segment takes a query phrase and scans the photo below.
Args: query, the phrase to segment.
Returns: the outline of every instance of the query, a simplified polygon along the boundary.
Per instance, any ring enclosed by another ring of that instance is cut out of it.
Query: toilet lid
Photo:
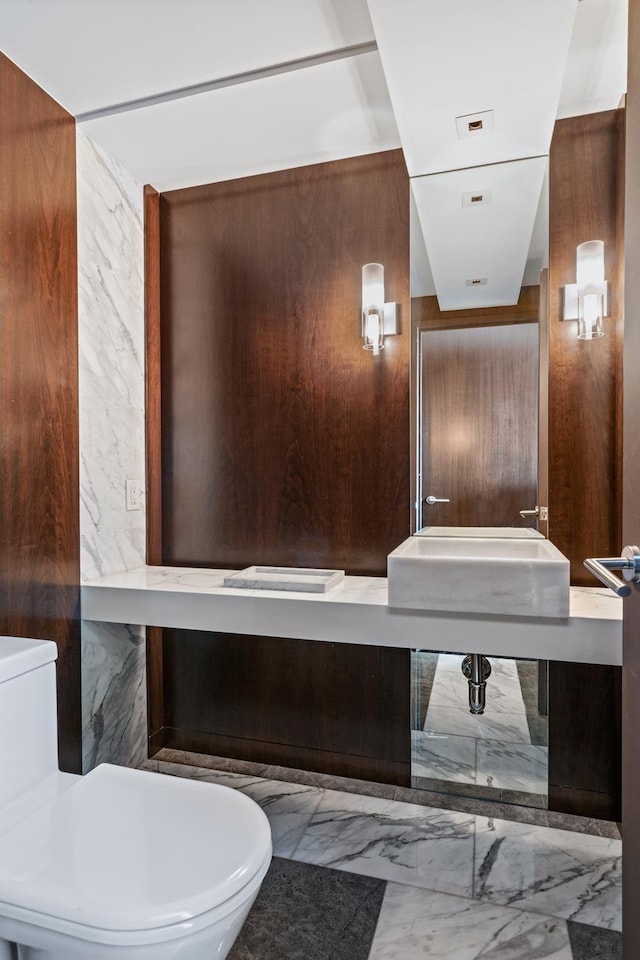
[[[61,919],[105,930],[143,930],[182,922],[216,907],[237,893],[256,876],[272,853],[269,822],[253,800],[227,787],[104,764],[0,838],[0,901]]]

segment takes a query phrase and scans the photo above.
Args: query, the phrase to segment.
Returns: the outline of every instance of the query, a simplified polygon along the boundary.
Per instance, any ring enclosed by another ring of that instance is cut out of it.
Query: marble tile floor
[[[420,960],[427,956],[435,960],[621,960],[620,934],[573,922],[562,921],[510,908],[478,903],[474,901],[299,862],[275,858],[253,908],[229,956],[229,960]]]
[[[370,796],[484,816],[606,837],[620,840],[620,832],[615,822],[571,815],[522,805],[522,797],[515,802],[507,799],[512,794],[508,791],[493,791],[491,800],[475,794],[464,796],[432,791],[424,788],[404,787],[255,762],[194,753],[163,747],[151,760],[145,761],[149,769],[156,769],[159,762],[170,763],[222,772],[239,773],[247,776]]]
[[[547,794],[548,751],[546,747],[519,742],[514,743],[454,735],[440,732],[429,732],[412,730],[412,776],[427,779],[448,781],[456,784],[475,785],[535,794]]]
[[[309,877],[327,877],[312,883],[337,883],[335,872],[386,884],[369,955],[374,960],[411,960],[424,956],[454,960],[593,960],[598,956],[615,958],[619,956],[621,842],[617,839],[490,818],[382,798],[270,780],[249,775],[153,760],[144,765],[159,772],[227,784],[252,796],[263,807],[272,825],[275,857],[296,862],[296,867],[277,866],[280,885],[288,869]],[[239,940],[237,960],[298,957],[294,949],[260,953],[260,936],[256,947]],[[343,957],[321,939],[316,953],[309,947],[306,957]],[[354,896],[368,901],[378,887],[356,886]],[[283,909],[294,910],[293,897],[281,897]],[[359,909],[348,907],[345,922],[348,927]],[[586,925],[586,930],[572,935],[572,925]],[[291,916],[283,928],[291,929],[298,922]],[[271,935],[276,936],[278,925],[271,924]]]

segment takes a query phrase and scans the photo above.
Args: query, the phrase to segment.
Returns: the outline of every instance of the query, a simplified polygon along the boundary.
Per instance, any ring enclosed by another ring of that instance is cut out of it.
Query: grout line
[[[315,788],[320,791],[320,795],[307,820],[304,827],[301,832],[298,840],[289,858],[292,860],[296,860],[296,854],[307,832],[312,819],[317,811],[325,795],[326,791],[322,788]],[[306,861],[297,861],[301,863]]]

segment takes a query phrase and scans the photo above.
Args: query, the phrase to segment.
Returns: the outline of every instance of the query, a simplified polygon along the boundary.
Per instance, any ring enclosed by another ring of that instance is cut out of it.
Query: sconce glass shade
[[[364,339],[364,348],[372,351],[374,356],[378,355],[380,350],[384,348],[384,268],[382,264],[376,263],[364,264],[362,271],[362,335]]]
[[[604,245],[602,241],[595,240],[580,244],[577,248],[576,270],[578,309],[578,339],[589,340],[604,336],[603,322],[606,287],[604,273]]]

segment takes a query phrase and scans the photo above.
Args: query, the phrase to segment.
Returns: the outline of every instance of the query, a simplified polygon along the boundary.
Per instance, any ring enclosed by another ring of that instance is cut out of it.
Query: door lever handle
[[[519,515],[524,519],[530,517],[534,517],[544,521],[544,520],[548,520],[548,508],[536,505],[534,509],[525,509],[519,511]]]
[[[448,503],[450,502],[449,498],[437,498],[432,495],[428,495],[424,500],[425,504],[432,505],[438,503]]]
[[[640,549],[636,546],[625,546],[622,551],[622,556],[617,558],[589,558],[584,561],[584,566],[605,586],[609,588],[617,595],[621,597],[628,597],[632,593],[630,583],[640,584]],[[620,579],[610,571],[622,571],[624,581]]]

